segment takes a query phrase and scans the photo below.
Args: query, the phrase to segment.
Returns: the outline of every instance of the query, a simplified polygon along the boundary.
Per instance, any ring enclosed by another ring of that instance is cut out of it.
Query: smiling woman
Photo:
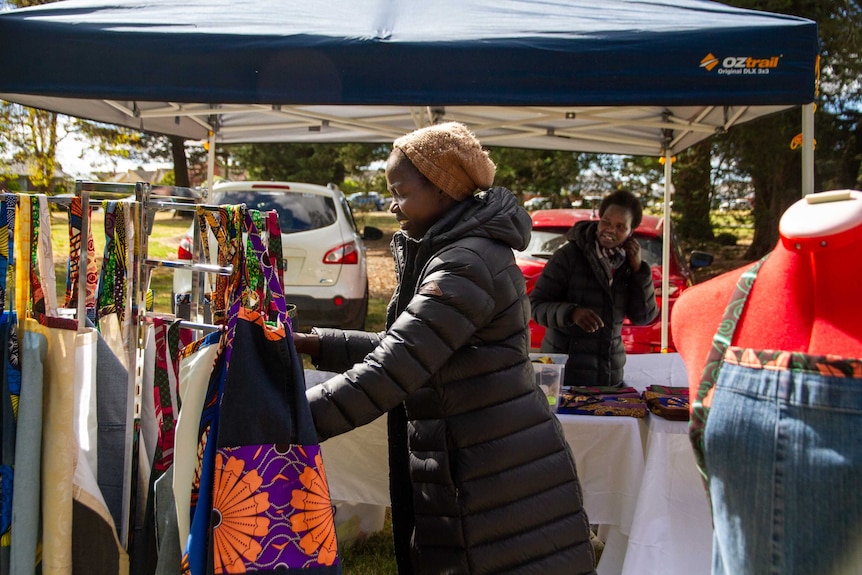
[[[565,371],[565,386],[622,386],[626,353],[621,335],[625,319],[636,325],[645,325],[654,320],[658,314],[653,277],[650,265],[642,256],[640,243],[631,233],[642,221],[642,208],[637,197],[626,191],[616,191],[605,197],[599,206],[599,220],[585,220],[575,223],[566,233],[567,242],[555,252],[542,270],[530,295],[532,319],[539,325],[547,328],[540,348],[542,352],[568,355]]]

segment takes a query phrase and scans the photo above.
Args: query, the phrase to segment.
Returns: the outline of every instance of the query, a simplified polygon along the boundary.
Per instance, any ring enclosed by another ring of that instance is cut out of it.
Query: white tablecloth
[[[604,525],[608,538],[598,570],[600,575],[697,575],[710,573],[712,528],[705,493],[694,463],[686,422],[673,422],[651,415],[646,418],[585,416],[560,414],[558,418],[574,454],[590,523]],[[333,500],[389,506],[386,418],[382,417],[371,424],[324,442],[322,450]],[[626,384],[641,391],[651,384],[687,386],[687,379],[684,364],[677,354],[629,355],[626,367]],[[319,372],[306,372],[309,385],[327,375]]]
[[[599,575],[709,575],[711,568],[712,531],[710,514],[703,485],[696,468],[688,433],[688,422],[670,421],[650,414],[639,427],[643,449],[639,462],[633,449],[627,452],[628,462],[619,462],[615,471],[633,474],[627,480],[637,486],[633,490],[625,490],[624,505],[616,521],[608,521],[600,514],[594,521],[589,501],[584,501],[592,523],[603,524],[606,543],[598,569]],[[679,354],[658,354],[628,355],[625,371],[625,384],[642,391],[650,385],[687,386],[689,378]],[[631,436],[626,417],[612,417],[618,427],[617,434]],[[596,511],[607,511],[607,507],[595,506]],[[582,483],[588,477],[591,473],[582,473]],[[600,419],[594,416],[577,416],[589,419]],[[585,465],[593,464],[590,458]]]
[[[707,575],[711,572],[712,530],[710,512],[702,481],[697,471],[688,433],[688,422],[678,422],[652,417],[649,424],[646,451],[646,462],[637,504],[628,537],[622,571],[623,575]]]

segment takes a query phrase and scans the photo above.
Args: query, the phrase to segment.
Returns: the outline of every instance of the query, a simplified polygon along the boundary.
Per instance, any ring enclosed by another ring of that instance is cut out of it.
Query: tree
[[[182,187],[190,187],[189,162],[196,163],[204,162],[206,153],[202,146],[187,146],[185,140],[178,136],[169,136],[144,132],[119,126],[75,118],[71,129],[90,141],[96,146],[100,154],[108,157],[129,159],[143,162],[172,162],[174,167],[174,185]]]
[[[44,193],[53,193],[53,183],[56,166],[56,148],[61,139],[57,131],[58,114],[4,102],[0,114],[0,126],[4,135],[0,140],[0,151],[11,155],[11,160],[28,166],[28,177],[37,190]]]
[[[860,40],[862,33],[862,10],[857,0],[728,0],[734,6],[778,12],[804,17],[817,21],[822,44],[819,107],[815,119],[815,137],[822,133],[816,153],[815,188],[830,187],[858,187],[862,144],[858,141],[862,67],[859,56]],[[778,238],[778,224],[781,215],[790,205],[801,197],[801,152],[789,145],[800,130],[800,114],[798,110],[790,110],[735,128],[717,141],[721,153],[728,155],[742,172],[749,175],[756,194],[754,208],[755,232],[753,242],[746,255],[749,259],[759,258],[773,248]]]
[[[550,197],[556,206],[562,203],[561,192],[570,188],[578,179],[582,171],[588,167],[587,155],[577,153],[561,151],[508,148],[489,148],[489,155],[497,166],[495,185],[506,187],[511,190],[521,199],[525,193],[530,193]]]
[[[246,144],[225,146],[226,150],[238,161],[240,166],[247,170],[251,178],[260,180],[297,181],[322,185],[333,184],[340,185],[347,176],[359,173],[361,169],[375,161],[383,160],[389,155],[390,146],[379,144],[334,144],[285,143],[281,144]]]
[[[679,155],[675,168],[674,189],[674,209],[680,216],[676,223],[679,236],[687,239],[706,241],[715,239],[710,219],[710,212],[712,192],[711,175],[711,141],[705,140],[691,147]]]

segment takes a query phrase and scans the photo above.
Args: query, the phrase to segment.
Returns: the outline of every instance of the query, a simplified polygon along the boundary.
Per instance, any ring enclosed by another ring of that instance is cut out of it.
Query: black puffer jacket
[[[346,372],[307,391],[318,435],[324,439],[368,423],[390,410],[390,472],[394,533],[400,574],[593,574],[594,557],[575,464],[559,423],[536,384],[528,355],[529,306],[523,276],[514,263],[512,248],[523,248],[530,234],[530,219],[507,189],[497,188],[457,205],[418,242],[396,232],[392,244],[400,284],[388,308],[387,332],[379,334],[316,328],[321,340],[320,369]]]
[[[530,296],[532,319],[547,328],[541,347],[542,352],[568,354],[565,370],[565,384],[584,386],[617,386],[622,384],[626,357],[621,335],[623,321],[627,316],[634,325],[644,325],[655,319],[658,313],[651,270],[646,262],[641,263],[640,269],[633,271],[627,259],[616,271],[612,285],[607,282],[595,249],[597,222],[583,221],[575,224],[567,233],[568,243],[556,251],[543,270]],[[594,333],[588,333],[571,323],[571,314],[576,306],[593,309],[601,316],[605,327]]]

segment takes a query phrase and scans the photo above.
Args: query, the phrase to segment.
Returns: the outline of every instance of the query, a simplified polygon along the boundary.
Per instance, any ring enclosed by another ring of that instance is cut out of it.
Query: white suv
[[[313,326],[363,329],[367,313],[368,291],[365,239],[378,239],[383,236],[380,229],[369,226],[360,234],[345,196],[340,190],[312,184],[289,182],[249,182],[216,183],[208,203],[221,205],[240,204],[263,211],[276,210],[279,215],[285,264],[284,283],[286,301],[296,305],[297,315],[294,325],[296,329],[305,330]],[[191,292],[192,275],[190,271],[176,270],[173,276],[174,298]],[[193,225],[178,247],[178,259],[192,260]],[[210,236],[210,246],[215,247],[215,238]]]

